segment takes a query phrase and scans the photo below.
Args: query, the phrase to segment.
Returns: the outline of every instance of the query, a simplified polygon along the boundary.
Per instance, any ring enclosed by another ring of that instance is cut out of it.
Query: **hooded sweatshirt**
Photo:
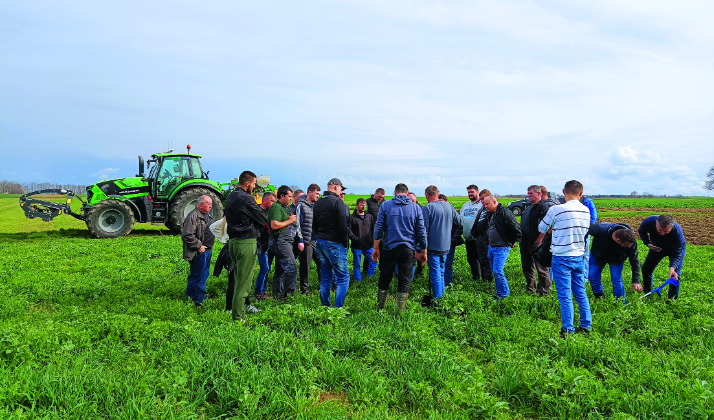
[[[401,194],[383,203],[380,207],[374,231],[374,237],[383,241],[383,249],[390,250],[401,245],[405,245],[414,250],[422,250],[427,248],[427,239],[421,207],[411,201],[407,195]]]

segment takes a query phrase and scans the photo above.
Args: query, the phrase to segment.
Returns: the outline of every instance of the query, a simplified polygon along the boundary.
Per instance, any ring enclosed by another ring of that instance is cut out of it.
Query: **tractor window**
[[[160,197],[165,197],[169,196],[173,189],[185,180],[190,178],[188,163],[188,160],[180,157],[166,157],[164,159],[156,179],[157,185],[157,195]]]
[[[197,158],[189,158],[188,160],[190,163],[192,174],[192,178],[203,178],[203,176],[200,164]]]

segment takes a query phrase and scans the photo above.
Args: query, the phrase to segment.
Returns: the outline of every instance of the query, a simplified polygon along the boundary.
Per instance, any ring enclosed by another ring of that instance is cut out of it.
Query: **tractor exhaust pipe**
[[[137,176],[143,178],[144,176],[144,168],[145,168],[144,164],[144,160],[142,156],[138,156],[139,162],[139,172]]]

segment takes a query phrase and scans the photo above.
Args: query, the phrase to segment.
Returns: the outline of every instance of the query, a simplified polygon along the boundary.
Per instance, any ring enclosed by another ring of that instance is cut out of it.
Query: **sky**
[[[275,2],[196,1],[151,2],[41,1],[25,2],[0,0],[0,179],[22,182],[51,182],[89,185],[102,179],[135,176],[138,157],[191,145],[214,181],[227,182],[245,170],[270,175],[275,185],[325,185],[330,178],[339,177],[351,193],[367,194],[382,186],[390,193],[398,182],[404,182],[421,197],[431,183],[447,195],[465,195],[465,187],[472,183],[498,194],[524,193],[530,184],[542,184],[556,192],[571,178],[583,182],[586,194],[628,194],[633,191],[657,194],[708,195],[702,187],[714,156],[714,1],[601,0],[595,1],[475,1],[376,0]]]

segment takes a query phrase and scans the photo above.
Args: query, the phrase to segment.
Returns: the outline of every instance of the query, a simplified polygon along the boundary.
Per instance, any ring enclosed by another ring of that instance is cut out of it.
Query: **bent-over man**
[[[669,278],[673,278],[681,282],[681,273],[686,252],[686,241],[681,227],[671,215],[650,216],[642,222],[638,230],[640,237],[649,250],[642,267],[642,274],[644,278],[644,292],[648,293],[652,290],[653,272],[662,259],[669,257]],[[674,299],[678,297],[680,286],[670,285],[668,291],[668,299]]]
[[[589,233],[592,238],[589,261],[589,280],[595,299],[604,297],[604,290],[601,280],[601,276],[605,265],[609,265],[613,290],[613,295],[617,298],[622,298],[624,303],[625,291],[622,276],[625,260],[629,260],[632,271],[632,290],[641,290],[640,281],[640,262],[638,256],[636,235],[629,225],[622,223],[591,223]]]

